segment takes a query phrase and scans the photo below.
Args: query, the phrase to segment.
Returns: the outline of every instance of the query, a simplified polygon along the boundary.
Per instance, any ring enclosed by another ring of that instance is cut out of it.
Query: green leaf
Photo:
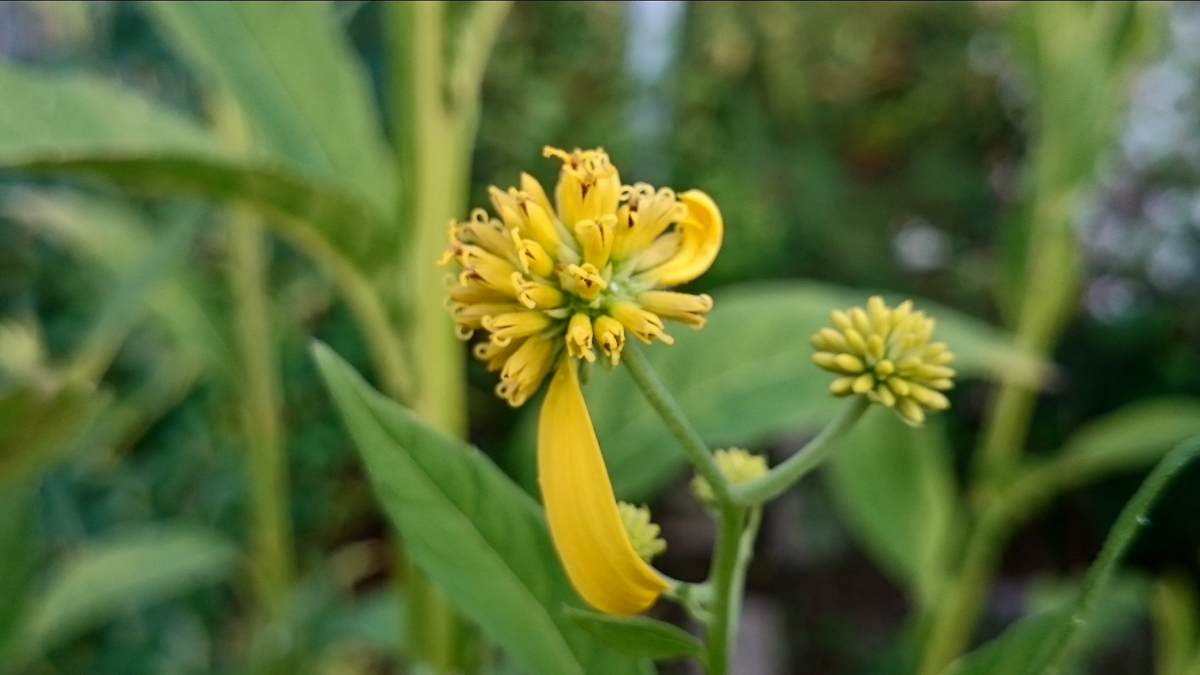
[[[1017,623],[998,638],[964,657],[947,671],[954,675],[1045,675],[1062,670],[1076,655],[1078,642],[1094,618],[1102,598],[1118,568],[1121,559],[1145,523],[1151,522],[1148,517],[1153,506],[1174,477],[1200,454],[1200,435],[1176,446],[1154,469],[1121,512],[1105,540],[1102,550],[1085,577],[1080,592],[1064,610],[1028,618]]]
[[[23,189],[11,189],[0,193],[0,212],[27,227],[82,259],[98,266],[107,277],[118,278],[151,254],[155,245],[151,227],[144,216],[121,202],[66,192],[56,193]],[[151,314],[189,359],[202,361],[211,368],[226,367],[235,360],[209,310],[198,299],[204,296],[204,284],[189,265],[177,265],[150,293],[147,300]]]
[[[951,559],[961,526],[959,515],[963,508],[957,496],[951,451],[940,424],[935,417],[918,429],[907,426],[889,410],[877,409],[869,412],[842,442],[830,463],[829,483],[838,506],[854,534],[876,561],[924,604],[931,602],[950,576]]]
[[[120,611],[168,598],[200,586],[221,580],[234,568],[238,555],[234,546],[224,539],[208,532],[177,529],[147,531],[87,544],[52,571],[42,593],[36,597],[22,625],[19,656],[31,657],[103,623]]]
[[[1145,400],[1130,404],[1083,426],[1070,437],[1062,449],[1062,454],[1080,460],[1086,457],[1088,465],[1110,471],[1116,471],[1140,467],[1155,461],[1181,440],[1200,433],[1200,400],[1187,398],[1160,398]]]
[[[54,392],[46,392],[30,385],[12,389],[0,395],[0,490],[36,477],[72,450],[76,441],[87,431],[99,412],[107,404],[107,397],[96,393],[89,386],[79,385],[64,386]]]
[[[704,661],[705,656],[703,644],[696,638],[673,625],[646,617],[617,617],[566,607],[566,615],[579,626],[616,650],[637,656],[657,660],[664,660],[688,656]]]
[[[1062,640],[1066,632],[1065,611],[1056,611],[1026,617],[1007,629],[1002,635],[960,659],[947,670],[947,675],[1039,675],[1049,661],[1055,645]]]
[[[125,187],[158,194],[188,194],[221,201],[242,200],[266,214],[283,235],[314,256],[331,247],[350,259],[370,263],[393,253],[386,245],[391,224],[388,215],[341,187],[315,180],[293,164],[266,155],[239,155],[222,147],[212,135],[183,115],[90,75],[50,73],[8,65],[0,67],[0,89],[11,103],[0,108],[0,169],[40,172],[63,172],[102,178]]]
[[[319,182],[335,185],[362,198],[383,214],[392,212],[396,184],[394,167],[382,134],[367,73],[333,18],[330,6],[325,3],[211,1],[207,2],[147,2],[149,13],[173,39],[172,43],[208,84],[231,94],[247,118],[253,146],[288,160]]]
[[[28,590],[37,570],[41,558],[40,543],[38,536],[37,501],[39,481],[0,491],[0,551],[4,552],[0,560],[0,671],[7,660],[8,651],[12,646],[21,613],[25,608]]]
[[[836,416],[842,402],[827,393],[832,376],[813,365],[808,337],[829,323],[830,310],[864,304],[870,292],[806,282],[750,283],[718,293],[707,326],[699,332],[673,326],[674,346],[656,345],[645,350],[653,366],[705,440],[713,447],[755,444],[779,435],[821,425]],[[609,374],[598,368],[585,392],[613,482],[622,500],[642,501],[653,495],[685,465],[684,459],[670,433],[645,401],[623,368]],[[939,320],[935,338],[948,342],[957,355],[955,366],[963,378],[1002,374],[1032,386],[1046,373],[1043,363],[1012,346],[1004,333],[978,320],[918,299],[915,304]],[[513,454],[513,472],[530,491],[536,486],[532,414]]]
[[[562,612],[563,605],[581,605],[560,568],[539,505],[474,448],[423,425],[409,411],[370,388],[351,367],[326,347],[317,343],[312,350],[323,378],[364,461],[377,496],[401,536],[412,560],[436,583],[458,610],[481,626],[532,675],[583,675],[587,673],[640,673],[638,661],[612,652],[573,624]]]

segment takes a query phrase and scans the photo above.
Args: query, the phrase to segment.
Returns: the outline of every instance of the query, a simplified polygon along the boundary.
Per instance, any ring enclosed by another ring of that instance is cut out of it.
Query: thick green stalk
[[[761,504],[780,495],[805,475],[823,464],[837,449],[839,440],[852,428],[870,406],[870,401],[862,396],[854,396],[841,413],[804,447],[766,474],[752,481],[733,487],[732,496],[736,503],[744,506]]]
[[[622,353],[622,362],[647,400],[658,413],[682,447],[693,466],[710,485],[719,502],[724,505],[731,504],[731,484],[717,466],[707,446],[670,393],[665,387],[640,349],[632,343],[627,343]]]
[[[729,671],[733,648],[735,643],[743,589],[739,580],[743,577],[744,567],[740,554],[743,529],[746,519],[746,509],[736,506],[722,505],[719,512],[716,545],[709,578],[714,594],[711,616],[706,632],[709,675],[726,675]]]
[[[401,177],[400,226],[411,234],[403,262],[411,293],[412,342],[418,387],[411,405],[425,421],[460,438],[466,435],[465,363],[463,345],[458,339],[444,304],[444,279],[447,273],[436,262],[447,245],[446,224],[464,210],[478,111],[479,89],[488,57],[509,3],[477,3],[462,32],[455,67],[447,68],[444,40],[445,27],[443,2],[432,2],[389,3],[392,91],[391,118]],[[415,656],[441,674],[456,668],[455,650],[461,628],[444,598],[417,569],[408,570],[409,641]]]

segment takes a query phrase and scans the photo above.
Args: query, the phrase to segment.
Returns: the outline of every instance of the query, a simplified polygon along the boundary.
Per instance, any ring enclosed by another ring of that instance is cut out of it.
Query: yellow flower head
[[[834,328],[824,327],[810,339],[817,350],[812,359],[821,368],[842,375],[830,385],[830,392],[838,396],[862,395],[875,402],[894,409],[906,423],[918,427],[924,420],[926,410],[936,411],[949,408],[949,401],[941,392],[952,388],[955,371],[947,365],[955,358],[943,342],[930,342],[936,321],[919,311],[913,311],[911,301],[905,301],[895,308],[888,308],[880,296],[869,298],[866,309],[859,307],[831,312]]]
[[[547,147],[543,154],[563,161],[553,207],[539,182],[527,174],[521,176],[520,188],[489,188],[495,216],[477,208],[466,223],[451,223],[449,249],[443,261],[457,260],[462,271],[447,292],[459,335],[466,340],[478,329],[489,332],[489,343],[474,350],[490,369],[502,371],[497,393],[514,406],[520,406],[535,392],[561,355],[593,361],[598,348],[610,364],[617,365],[628,334],[646,343],[656,340],[672,343],[662,319],[674,319],[698,330],[712,306],[712,298],[662,290],[694,279],[710,267],[722,242],[723,224],[719,210],[707,194],[694,190],[678,194],[668,188],[655,189],[647,184],[624,185],[603,149],[565,151]]]
[[[718,449],[714,453],[714,461],[718,468],[733,485],[748,482],[767,473],[769,468],[765,456],[753,454],[744,449],[739,448]],[[691,486],[694,495],[702,502],[709,504],[715,503],[715,496],[711,487],[706,479],[702,476],[696,475],[693,479]]]

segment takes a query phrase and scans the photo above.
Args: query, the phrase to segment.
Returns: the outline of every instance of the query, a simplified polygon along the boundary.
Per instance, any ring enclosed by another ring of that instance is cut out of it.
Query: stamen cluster
[[[916,426],[924,422],[925,410],[936,411],[948,408],[950,403],[942,392],[952,388],[955,371],[947,365],[955,358],[943,342],[930,342],[936,321],[920,311],[913,311],[912,301],[906,301],[894,308],[888,308],[880,296],[869,298],[866,309],[856,307],[845,311],[835,310],[831,315],[834,327],[823,328],[810,339],[817,351],[812,360],[821,368],[842,375],[830,384],[830,392],[838,396],[863,395],[873,402],[892,408],[906,423]]]
[[[468,221],[451,223],[449,249],[443,261],[456,260],[462,269],[447,293],[460,338],[468,339],[478,330],[488,331],[488,340],[475,345],[473,352],[492,371],[501,371],[496,393],[515,407],[530,399],[562,354],[592,362],[597,347],[612,365],[617,365],[628,333],[647,344],[656,339],[671,344],[662,319],[674,319],[694,328],[702,327],[713,302],[709,296],[671,292],[662,289],[691,279],[707,268],[716,249],[711,240],[715,218],[716,246],[720,243],[720,216],[708,195],[695,190],[677,196],[669,187],[656,190],[647,184],[622,185],[616,169],[603,149],[567,152],[547,146],[543,155],[563,160],[553,206],[539,182],[528,174],[521,175],[520,188],[489,189],[496,218],[477,208]]]

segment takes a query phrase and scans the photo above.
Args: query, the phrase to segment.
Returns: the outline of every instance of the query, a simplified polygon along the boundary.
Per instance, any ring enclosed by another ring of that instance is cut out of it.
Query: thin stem
[[[711,616],[707,632],[707,646],[709,675],[726,675],[729,669],[740,611],[742,590],[738,582],[744,570],[741,560],[741,542],[746,510],[738,506],[723,505],[719,513],[716,545],[709,577],[714,596]]]
[[[733,499],[740,505],[746,506],[764,503],[783,493],[805,475],[823,464],[838,447],[837,442],[861,417],[871,404],[865,397],[855,396],[837,417],[828,424],[822,431],[800,450],[766,474],[752,481],[735,486],[732,491]]]
[[[1170,482],[1200,454],[1200,435],[1180,444],[1159,463],[1122,510],[1111,530],[1100,553],[1084,578],[1083,587],[1072,609],[1067,630],[1058,636],[1051,650],[1053,656],[1044,671],[1045,675],[1059,675],[1065,668],[1090,614],[1107,584],[1115,574],[1119,561],[1147,522],[1150,511]]]
[[[695,468],[711,487],[720,504],[731,504],[731,484],[717,466],[707,446],[685,415],[677,402],[667,390],[639,348],[631,343],[627,343],[622,353],[622,362],[643,394],[668,427]]]
[[[280,621],[285,617],[287,598],[295,575],[286,452],[281,414],[282,408],[279,377],[271,327],[266,270],[268,265],[264,227],[256,215],[246,207],[235,205],[229,209],[226,224],[228,247],[227,271],[233,303],[236,346],[241,373],[237,388],[242,403],[240,412],[246,451],[246,464],[249,483],[250,561],[253,585],[259,607],[270,621]],[[240,110],[231,98],[219,97],[212,108],[214,127],[223,144],[235,151],[242,151],[250,144],[245,123]]]
[[[992,508],[980,516],[967,544],[962,564],[955,579],[942,598],[922,654],[919,675],[939,675],[956,658],[964,652],[975,626],[979,612],[997,564],[1002,543],[1009,529],[1008,520],[1000,508]]]

